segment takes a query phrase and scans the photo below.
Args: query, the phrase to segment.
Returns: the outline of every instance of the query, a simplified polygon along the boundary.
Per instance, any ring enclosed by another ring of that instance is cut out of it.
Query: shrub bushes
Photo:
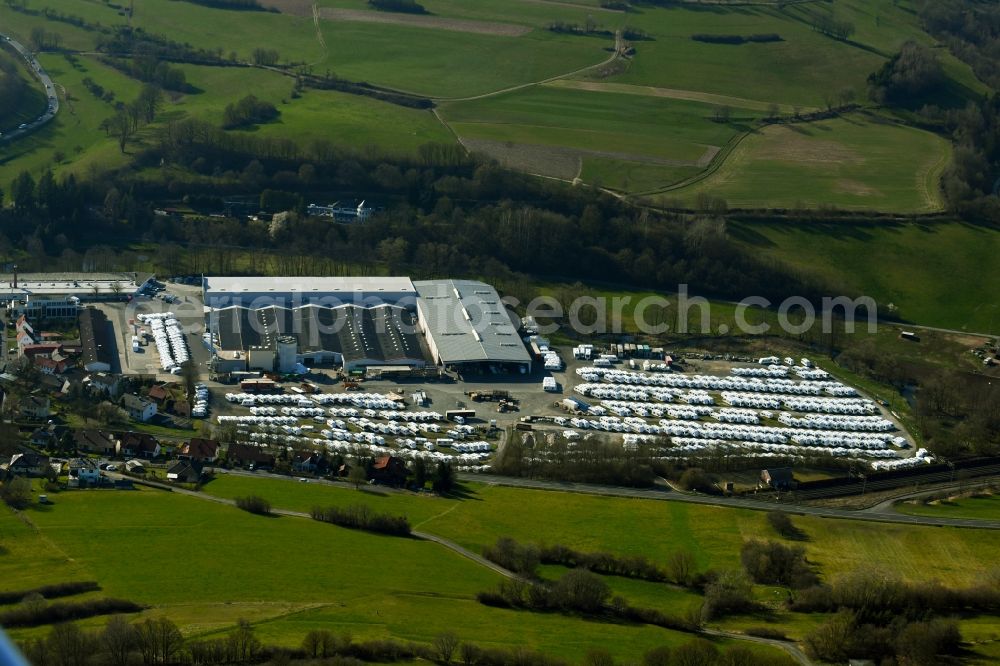
[[[244,97],[237,102],[228,104],[224,109],[223,124],[223,129],[232,129],[250,126],[275,120],[280,114],[276,107],[271,103],[259,99],[253,94]]]
[[[379,10],[386,11],[420,14],[428,13],[425,7],[421,5],[414,0],[368,0],[368,4],[372,7]]]
[[[485,558],[507,569],[525,577],[534,578],[540,561],[539,549],[532,545],[523,545],[508,537],[499,537],[493,546],[486,547],[482,553]]]
[[[819,579],[806,562],[804,548],[787,546],[777,542],[753,540],[743,543],[741,551],[741,562],[748,575],[757,583],[783,585],[797,589],[802,589],[816,585]]]
[[[37,595],[43,598],[48,599],[71,596],[88,592],[97,591],[101,589],[97,582],[91,581],[79,581],[54,584],[26,590],[9,592],[0,592],[0,604],[6,605],[19,602],[30,595]]]
[[[692,40],[706,43],[738,45],[746,43],[757,43],[776,42],[783,41],[780,35],[774,33],[762,34],[741,35],[725,34],[711,34],[700,33],[691,35]]]
[[[235,502],[237,507],[248,512],[259,515],[270,515],[272,510],[270,502],[259,496],[253,495],[236,498]]]
[[[144,607],[131,601],[111,598],[102,598],[79,602],[59,602],[51,604],[32,604],[18,607],[0,614],[0,624],[6,628],[23,627],[32,627],[63,622],[116,613],[133,613],[141,611]]]
[[[767,519],[772,528],[780,535],[791,540],[805,540],[806,536],[804,532],[795,526],[789,514],[783,511],[772,511],[767,513]]]
[[[394,536],[411,536],[411,527],[407,517],[373,512],[370,508],[364,505],[354,505],[346,507],[316,507],[312,509],[311,514],[312,518],[318,521],[331,523],[343,527],[362,530]]]
[[[726,571],[722,572],[706,574],[708,581],[705,585],[704,592],[705,599],[702,609],[702,620],[706,621],[729,614],[735,614],[747,612],[753,610],[756,606],[752,599],[752,589],[749,581],[740,571]]]
[[[644,556],[619,556],[603,552],[588,553],[577,551],[563,545],[557,544],[550,546],[544,546],[538,552],[542,564],[556,564],[572,568],[583,568],[601,574],[640,579],[655,582],[663,582],[667,580],[667,574]]]

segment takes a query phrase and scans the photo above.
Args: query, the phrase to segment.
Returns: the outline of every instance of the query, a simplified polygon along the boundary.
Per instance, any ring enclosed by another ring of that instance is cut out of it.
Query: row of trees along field
[[[1000,201],[995,195],[1000,182],[997,177],[1000,172],[1000,102],[996,92],[1000,86],[1000,5],[972,0],[926,0],[919,6],[919,16],[926,31],[945,44],[954,55],[970,65],[978,78],[995,91],[985,99],[969,102],[965,107],[947,111],[928,106],[923,109],[926,116],[950,133],[956,145],[952,162],[943,177],[943,190],[950,208],[967,220],[979,223],[1000,224]],[[933,54],[925,52],[919,63],[904,57],[916,66],[910,78],[912,83],[919,74],[931,86],[940,78]],[[905,107],[906,99],[896,101]]]

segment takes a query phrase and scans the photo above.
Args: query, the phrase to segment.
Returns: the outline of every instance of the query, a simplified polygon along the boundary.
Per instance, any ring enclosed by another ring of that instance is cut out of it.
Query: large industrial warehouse
[[[256,309],[272,305],[279,307],[290,308],[313,304],[331,307],[348,304],[367,306],[386,304],[413,307],[416,295],[413,283],[407,277],[205,277],[203,285],[205,306],[216,309],[232,306],[240,306]]]
[[[463,368],[496,365],[522,372],[530,371],[531,359],[495,289],[482,282],[466,280],[433,280],[414,282],[418,294],[417,305],[417,320],[421,331],[425,334],[432,356],[436,363],[449,367]]]
[[[369,366],[399,366],[422,367],[431,362],[457,370],[530,371],[531,359],[495,289],[486,283],[464,280],[436,280],[413,283],[406,277],[353,278],[349,277],[251,277],[214,277],[204,279],[207,320],[218,373],[249,369],[291,371],[295,365],[341,365],[348,371]]]

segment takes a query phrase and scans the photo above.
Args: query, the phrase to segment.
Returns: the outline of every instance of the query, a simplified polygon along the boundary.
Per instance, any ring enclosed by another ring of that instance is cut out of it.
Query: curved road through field
[[[59,100],[54,84],[30,50],[7,35],[0,33],[0,38],[16,50],[23,58],[32,72],[42,82],[48,101],[48,105],[45,112],[35,120],[23,126],[0,135],[0,142],[11,141],[26,135],[43,126],[55,117],[59,110]]]

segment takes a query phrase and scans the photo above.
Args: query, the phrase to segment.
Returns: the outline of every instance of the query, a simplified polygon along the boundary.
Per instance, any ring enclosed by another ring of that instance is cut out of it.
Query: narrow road
[[[899,514],[888,511],[855,511],[843,509],[786,504],[759,500],[681,493],[660,489],[641,489],[528,479],[480,474],[459,474],[462,481],[475,481],[495,485],[541,490],[571,492],[608,496],[667,501],[675,501],[714,506],[765,511],[781,510],[787,513],[825,518],[924,526],[979,528],[983,529],[1000,530],[1000,520],[986,520],[955,518],[939,518]]]
[[[42,83],[48,100],[48,105],[45,112],[35,120],[24,124],[17,128],[0,134],[0,142],[11,141],[24,136],[43,126],[55,117],[59,110],[59,99],[54,84],[30,50],[7,35],[0,33],[0,38],[16,50],[25,61],[29,69]]]

